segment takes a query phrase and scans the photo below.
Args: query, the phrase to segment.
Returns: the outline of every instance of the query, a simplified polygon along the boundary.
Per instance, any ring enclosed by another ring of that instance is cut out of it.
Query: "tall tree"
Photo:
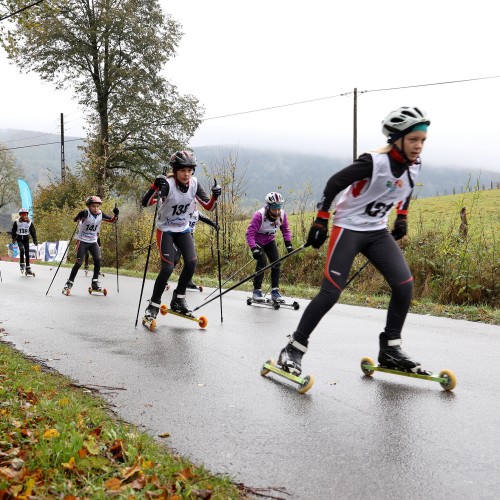
[[[163,12],[157,0],[48,0],[14,16],[0,26],[1,43],[9,58],[23,70],[36,72],[45,80],[53,82],[60,88],[73,88],[78,102],[86,112],[88,120],[88,135],[86,167],[94,177],[99,195],[104,194],[107,180],[111,181],[125,171],[132,176],[152,176],[169,157],[173,150],[183,147],[189,140],[201,122],[202,108],[195,97],[181,94],[161,73],[165,65],[174,55],[182,34],[180,25]],[[25,5],[25,0],[0,0],[0,4],[8,11],[15,11]]]
[[[17,183],[17,179],[24,176],[21,167],[18,166],[14,157],[1,143],[0,145],[0,209],[18,200],[19,200],[19,192]]]

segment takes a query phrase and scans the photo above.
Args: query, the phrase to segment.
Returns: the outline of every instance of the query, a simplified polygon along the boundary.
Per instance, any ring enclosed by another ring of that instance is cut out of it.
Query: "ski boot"
[[[307,347],[294,340],[293,336],[289,336],[289,342],[285,348],[281,352],[277,363],[272,359],[267,360],[263,365],[260,372],[261,376],[266,376],[270,371],[293,382],[298,384],[298,393],[305,394],[311,388],[314,383],[314,375],[308,375],[302,378],[301,376],[301,359],[304,353],[307,352]]]
[[[32,271],[31,266],[27,266],[26,269],[25,274],[26,276],[30,276],[35,277],[35,273]]]
[[[24,274],[25,272],[26,267],[25,263],[20,263],[20,268],[21,274]]]
[[[190,281],[187,285],[187,289],[190,290],[198,290],[201,292],[203,291],[203,287],[200,285],[198,285],[192,281]]]
[[[255,302],[264,302],[265,300],[261,290],[259,289],[254,289],[252,296],[252,300]]]
[[[271,299],[273,302],[280,303],[284,303],[285,301],[284,299],[281,295],[278,288],[273,288],[271,292]]]
[[[393,369],[411,373],[419,373],[421,370],[421,364],[418,362],[410,358],[410,356],[401,349],[401,339],[388,339],[380,338],[380,349],[378,359],[379,364],[381,367]]]
[[[141,323],[152,331],[156,328],[156,318],[158,314],[160,308],[160,304],[155,303],[150,300],[147,308],[146,308],[144,316]]]
[[[91,283],[91,287],[88,288],[88,290],[89,294],[96,293],[102,293],[105,297],[107,294],[107,289],[102,287],[101,283],[99,282],[97,278],[93,278]]]
[[[182,315],[188,316],[191,311],[188,306],[184,295],[178,295],[177,290],[174,290],[172,299],[170,304],[170,308],[173,312],[178,313]]]
[[[69,296],[73,285],[73,281],[68,280],[64,286],[62,293],[68,296]]]
[[[281,350],[278,360],[278,364],[284,371],[296,376],[300,376],[302,371],[301,366],[301,362],[303,354],[307,352],[307,347],[294,340],[293,336],[289,336],[289,342],[286,347]]]

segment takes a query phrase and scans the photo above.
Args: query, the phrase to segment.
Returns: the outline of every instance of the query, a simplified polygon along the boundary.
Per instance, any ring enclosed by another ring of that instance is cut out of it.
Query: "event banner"
[[[36,260],[60,262],[66,252],[69,242],[70,241],[59,241],[55,242],[44,242],[38,245],[38,249],[34,244],[30,244],[30,260]],[[18,244],[11,243],[7,245],[9,258],[20,259],[19,252]],[[65,255],[64,262],[67,260]]]

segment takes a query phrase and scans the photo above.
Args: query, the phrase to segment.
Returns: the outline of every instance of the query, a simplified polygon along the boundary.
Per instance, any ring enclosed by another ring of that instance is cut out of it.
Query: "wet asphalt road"
[[[49,293],[45,295],[54,271],[44,266],[34,266],[36,278],[22,277],[16,263],[0,262],[0,320],[7,333],[3,339],[85,386],[97,386],[123,418],[154,436],[167,432],[172,436],[163,441],[193,461],[255,488],[286,488],[286,493],[268,490],[274,497],[297,499],[421,499],[491,499],[500,497],[500,397],[498,361],[500,350],[500,326],[410,314],[404,330],[405,350],[422,361],[425,368],[438,372],[445,367],[454,371],[459,381],[454,392],[444,392],[438,383],[376,373],[373,378],[364,377],[358,365],[363,356],[377,357],[378,334],[384,323],[385,311],[338,305],[324,318],[315,332],[303,363],[304,374],[313,373],[317,382],[305,396],[297,393],[296,386],[271,374],[264,379],[259,373],[262,362],[271,357],[276,358],[289,333],[293,331],[307,302],[299,299],[300,310],[259,308],[246,305],[247,292],[233,291],[223,296],[224,321],[221,326],[218,300],[197,311],[210,319],[207,330],[201,330],[196,323],[173,316],[159,316],[157,330],[152,334],[139,324],[134,328],[141,279],[120,277],[120,294],[116,289],[116,275],[101,279],[110,292],[107,297],[88,295],[89,279],[80,270],[71,297],[60,294],[70,269],[61,268]],[[188,292],[190,307],[201,304],[208,292]],[[146,281],[144,298],[148,298],[154,282]],[[164,293],[163,302],[169,303],[172,291]]]

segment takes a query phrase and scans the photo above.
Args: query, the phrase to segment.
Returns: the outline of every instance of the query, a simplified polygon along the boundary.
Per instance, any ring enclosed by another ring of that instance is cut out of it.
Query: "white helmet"
[[[404,133],[407,130],[418,124],[423,124],[430,125],[430,120],[424,111],[416,107],[403,107],[391,112],[382,122],[382,132],[389,138],[394,135],[401,137]]]
[[[265,200],[269,208],[282,208],[282,207],[284,203],[284,199],[280,193],[276,192],[271,192],[266,196]]]

